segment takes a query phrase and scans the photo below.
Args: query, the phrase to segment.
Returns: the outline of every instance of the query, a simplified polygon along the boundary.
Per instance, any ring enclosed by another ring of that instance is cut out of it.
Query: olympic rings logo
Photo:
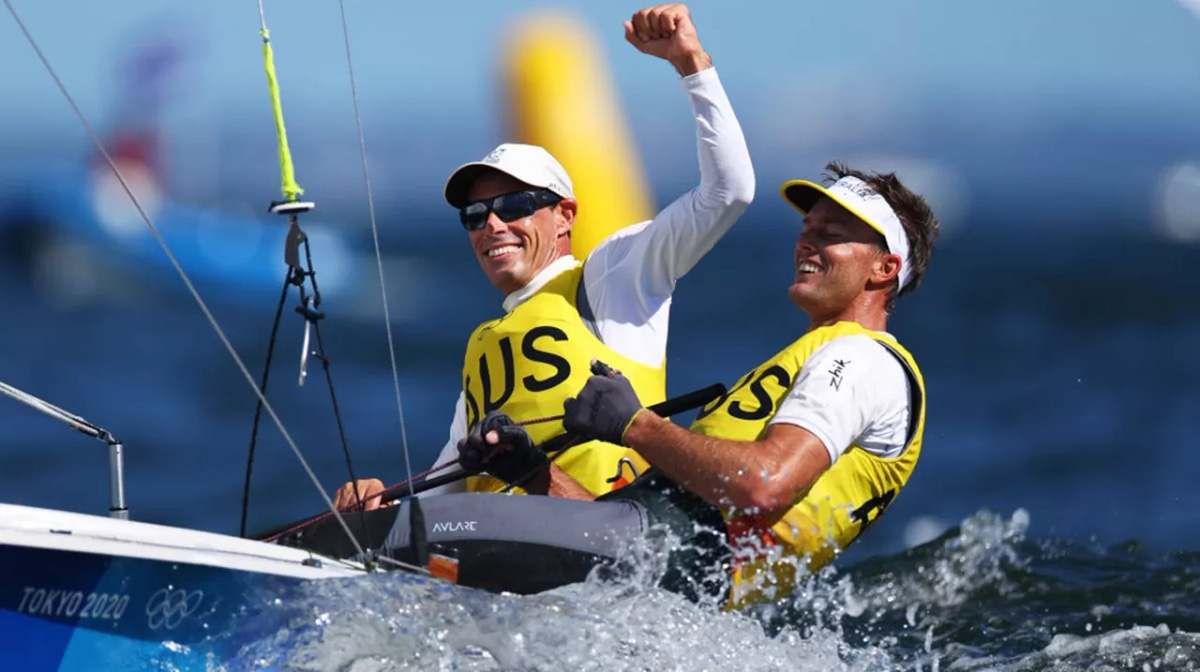
[[[189,615],[196,611],[203,600],[204,595],[203,591],[170,590],[163,588],[155,592],[147,602],[146,611],[148,618],[148,627],[152,630],[163,628],[170,630],[176,627]]]

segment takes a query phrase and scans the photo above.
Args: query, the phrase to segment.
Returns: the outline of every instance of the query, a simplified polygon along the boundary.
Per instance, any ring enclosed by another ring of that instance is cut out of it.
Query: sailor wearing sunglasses
[[[587,382],[593,358],[611,364],[630,380],[640,399],[651,404],[666,398],[666,347],[672,295],[678,280],[691,270],[739,218],[754,197],[755,177],[744,135],[709,55],[703,49],[685,4],[673,3],[642,9],[625,22],[626,39],[640,51],[670,61],[682,79],[676,80],[688,97],[694,118],[701,181],[647,221],[631,222],[595,246],[585,260],[571,255],[570,233],[578,211],[589,204],[576,202],[570,175],[543,147],[510,143],[499,145],[481,160],[463,164],[450,175],[443,194],[456,210],[473,252],[490,282],[505,294],[502,317],[482,322],[468,338],[462,373],[462,387],[447,442],[434,466],[462,458],[462,466],[485,473],[427,492],[496,491],[542,467],[540,475],[525,483],[524,492],[546,492],[547,457],[531,446],[564,431],[560,422],[539,422],[520,427],[513,424],[562,413],[564,400]],[[646,463],[620,446],[593,440],[556,456],[555,463],[595,496],[621,486],[637,474],[621,468],[623,457]],[[359,492],[365,499],[384,487],[378,479],[359,480]],[[338,506],[356,501],[349,483],[338,492]],[[378,499],[370,499],[365,508],[375,508]]]

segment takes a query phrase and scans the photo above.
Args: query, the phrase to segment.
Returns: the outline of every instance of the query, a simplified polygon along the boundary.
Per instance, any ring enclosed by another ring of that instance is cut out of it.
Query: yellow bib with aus
[[[729,535],[735,554],[731,607],[770,600],[792,593],[802,566],[810,572],[822,567],[873,524],[905,485],[920,456],[925,420],[925,388],[923,378],[912,356],[889,334],[869,330],[854,322],[839,322],[807,333],[743,377],[724,396],[701,411],[690,429],[701,434],[729,439],[751,441],[762,439],[770,420],[810,356],[825,343],[842,336],[864,334],[876,340],[901,362],[909,383],[910,411],[906,448],[897,458],[882,458],[852,444],[781,517],[766,520],[759,516],[734,516],[725,511]]]
[[[563,414],[564,400],[579,393],[590,376],[590,361],[596,358],[617,369],[629,379],[643,405],[655,404],[665,399],[665,361],[655,368],[628,358],[609,348],[588,328],[576,305],[583,274],[582,261],[555,277],[506,316],[483,323],[471,335],[464,358],[463,379],[468,431],[492,410],[500,410],[519,422]],[[557,465],[596,496],[608,492],[628,479],[615,480],[620,473],[622,457],[631,460],[640,472],[646,462],[627,448],[599,441],[591,441],[568,448],[554,460]],[[563,433],[561,420],[530,424],[525,427],[536,444]],[[506,487],[506,483],[485,474],[467,478],[467,490],[496,492]]]

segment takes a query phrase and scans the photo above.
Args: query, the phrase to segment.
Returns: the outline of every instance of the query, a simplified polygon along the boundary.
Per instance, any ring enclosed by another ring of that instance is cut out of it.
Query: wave
[[[314,584],[306,593],[287,599],[268,599],[252,619],[263,635],[226,669],[323,670],[777,670],[983,670],[1195,669],[1200,650],[1200,553],[1153,554],[1134,541],[1108,547],[1062,539],[1028,540],[1029,514],[1021,509],[1006,517],[984,509],[932,540],[893,556],[873,558],[845,568],[833,564],[810,578],[784,600],[734,613],[700,606],[653,587],[655,568],[619,579],[599,578],[536,596],[495,595],[396,573]]]

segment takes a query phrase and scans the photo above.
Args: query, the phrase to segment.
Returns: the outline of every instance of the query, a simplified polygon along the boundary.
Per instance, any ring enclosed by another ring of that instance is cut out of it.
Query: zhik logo
[[[830,385],[836,389],[834,390],[840,390],[840,386],[843,380],[842,375],[849,362],[848,360],[834,360],[834,366],[828,372],[831,376]]]

